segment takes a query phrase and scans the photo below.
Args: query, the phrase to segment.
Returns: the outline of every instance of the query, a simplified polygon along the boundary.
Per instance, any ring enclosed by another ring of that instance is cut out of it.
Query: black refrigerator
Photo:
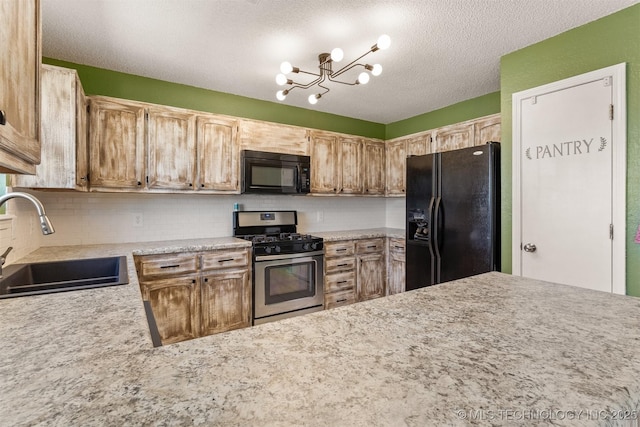
[[[490,142],[485,145],[407,158],[406,231],[406,291],[500,269],[500,202],[500,143]]]

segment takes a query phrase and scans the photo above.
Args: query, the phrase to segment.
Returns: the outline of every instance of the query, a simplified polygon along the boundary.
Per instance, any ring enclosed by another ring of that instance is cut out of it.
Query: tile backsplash
[[[298,230],[302,232],[325,231],[385,227],[404,228],[404,198],[393,199],[362,197],[219,195],[100,193],[52,192],[30,191],[42,202],[56,232],[48,236],[42,236],[39,230],[36,212],[31,204],[23,200],[13,200],[8,203],[7,213],[13,216],[13,245],[16,249],[15,258],[21,257],[41,246],[78,245],[230,236],[232,232],[231,217],[234,203],[239,203],[241,210],[298,210]]]

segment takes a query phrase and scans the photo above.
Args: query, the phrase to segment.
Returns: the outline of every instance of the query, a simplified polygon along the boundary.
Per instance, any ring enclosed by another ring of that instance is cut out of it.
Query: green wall
[[[635,5],[616,13],[502,57],[501,62],[501,100],[502,144],[501,148],[502,170],[502,206],[502,264],[504,272],[511,272],[512,258],[511,250],[512,240],[512,183],[509,178],[512,174],[512,94],[520,91],[623,62],[627,63],[627,226],[625,235],[627,254],[627,294],[640,297],[640,245],[633,243],[636,229],[640,223],[640,5]]]
[[[44,57],[42,63],[76,69],[86,94],[91,95],[101,95],[166,105],[240,117],[345,133],[380,139],[385,139],[385,125],[286,105],[274,102],[265,101],[174,83],[63,61]]]
[[[500,113],[500,92],[498,91],[449,106],[413,117],[392,123],[386,125],[386,135],[385,139],[390,139],[440,127],[493,114]]]

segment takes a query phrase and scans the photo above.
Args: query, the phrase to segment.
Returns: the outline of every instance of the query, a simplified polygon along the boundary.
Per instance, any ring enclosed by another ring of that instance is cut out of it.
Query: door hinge
[[[609,109],[609,119],[612,120],[614,119],[614,105],[612,104],[610,104]]]
[[[612,241],[613,240],[614,232],[614,228],[613,224],[610,224],[609,229],[609,237]]]

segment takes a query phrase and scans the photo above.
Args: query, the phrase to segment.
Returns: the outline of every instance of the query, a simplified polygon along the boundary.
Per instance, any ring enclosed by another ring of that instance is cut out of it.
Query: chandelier
[[[316,104],[321,97],[331,90],[322,84],[327,80],[333,82],[348,85],[354,85],[367,84],[370,78],[369,73],[374,76],[379,76],[382,71],[382,66],[378,64],[371,65],[357,62],[367,55],[378,50],[384,50],[388,48],[391,42],[389,36],[383,35],[378,38],[376,45],[372,46],[370,50],[338,70],[334,72],[332,65],[341,61],[344,57],[344,52],[339,48],[335,48],[329,53],[322,53],[318,56],[319,62],[319,73],[308,72],[292,66],[289,62],[283,62],[280,67],[281,73],[276,76],[276,83],[281,86],[290,85],[286,88],[277,92],[276,97],[279,101],[283,101],[292,90],[297,88],[304,89],[308,89],[316,86],[323,91],[309,95],[308,100],[310,104]],[[362,67],[365,69],[359,75],[355,82],[337,80],[338,76],[356,67]],[[286,76],[291,73],[299,74],[301,73],[316,76],[314,80],[306,84],[293,81]]]

